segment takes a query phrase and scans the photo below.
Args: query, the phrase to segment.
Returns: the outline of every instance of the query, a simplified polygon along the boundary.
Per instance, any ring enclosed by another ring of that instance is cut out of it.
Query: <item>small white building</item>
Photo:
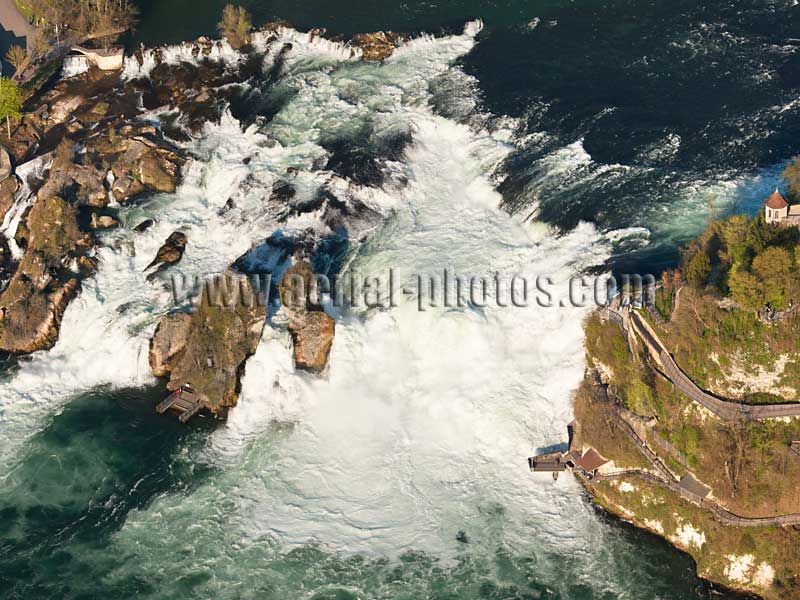
[[[89,49],[77,46],[72,48],[69,54],[65,57],[62,68],[62,75],[65,77],[71,77],[86,72],[92,65],[102,70],[114,70],[121,69],[123,65],[124,53],[122,47],[114,47],[107,49]]]
[[[772,223],[785,226],[800,226],[800,204],[793,205],[788,202],[777,189],[769,196],[765,202],[765,218],[767,223]]]

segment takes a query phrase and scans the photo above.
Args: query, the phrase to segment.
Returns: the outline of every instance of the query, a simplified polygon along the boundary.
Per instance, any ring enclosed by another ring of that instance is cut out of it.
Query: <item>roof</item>
[[[123,52],[123,46],[113,46],[105,49],[87,48],[79,46],[73,46],[70,51],[86,55],[111,56],[121,55]]]
[[[790,205],[788,203],[785,199],[780,193],[777,188],[768,198],[765,203],[768,208],[775,209],[783,209]]]
[[[601,466],[609,462],[593,448],[590,447],[583,455],[576,465],[586,471],[593,471],[597,469]]]
[[[706,498],[711,492],[711,488],[698,481],[691,473],[688,473],[682,477],[680,481],[680,487],[702,498]]]

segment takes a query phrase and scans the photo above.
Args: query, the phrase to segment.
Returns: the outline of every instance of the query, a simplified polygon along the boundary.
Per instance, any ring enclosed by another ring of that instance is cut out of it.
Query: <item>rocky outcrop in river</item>
[[[113,92],[115,77],[92,74],[84,78],[80,93],[76,93],[73,81],[61,81],[36,101],[36,107],[26,114],[10,139],[3,139],[16,161],[40,159],[42,170],[28,175],[23,187],[15,175],[0,183],[0,216],[4,218],[15,203],[30,204],[20,217],[15,229],[8,231],[22,254],[16,264],[10,263],[5,245],[2,252],[8,283],[0,294],[0,350],[11,353],[27,353],[51,347],[57,339],[63,311],[80,289],[80,280],[94,272],[98,262],[92,256],[96,240],[91,230],[110,228],[118,224],[113,214],[104,214],[112,201],[126,202],[146,192],[174,192],[180,179],[180,169],[184,160],[173,145],[152,125],[132,118],[138,111],[136,97]]]
[[[288,329],[292,337],[294,358],[296,367],[316,373],[323,371],[327,364],[328,356],[335,334],[335,321],[324,312],[316,302],[316,277],[309,262],[305,260],[299,260],[285,272],[280,285],[280,295],[283,309],[289,319]]]
[[[352,38],[351,43],[362,50],[362,58],[366,60],[382,61],[392,55],[395,49],[400,43],[406,39],[404,36],[390,31],[386,32],[382,32],[355,34]]]
[[[0,248],[0,318],[0,351],[26,353],[51,347],[58,338],[60,322],[67,305],[80,291],[82,279],[93,274],[99,264],[94,249],[101,231],[121,227],[119,207],[149,193],[175,193],[188,152],[179,146],[210,122],[218,122],[226,109],[245,125],[268,123],[272,108],[263,108],[264,90],[284,67],[283,58],[292,50],[294,35],[305,36],[274,22],[253,35],[259,38],[233,61],[218,60],[229,50],[224,43],[202,39],[176,47],[137,52],[141,73],[135,73],[135,63],[128,63],[125,76],[96,70],[54,83],[30,100],[12,136],[1,140],[25,181],[13,175],[0,184],[0,221],[12,211]],[[169,390],[189,382],[217,415],[236,402],[240,371],[257,344],[266,315],[264,306],[218,306],[205,300],[194,311],[164,316],[152,340],[150,359],[155,375],[167,377]],[[387,159],[392,160],[410,139],[410,134],[395,132],[373,144],[352,148],[350,142],[332,138],[322,143],[326,154],[313,169],[327,171],[347,185],[322,186],[313,198],[299,198],[295,188],[297,169],[286,169],[266,199],[280,224],[305,213],[317,213],[321,228],[303,242],[306,257],[326,242],[324,235],[337,237],[335,244],[358,243],[383,217],[348,190],[382,183]],[[335,332],[335,322],[319,305],[305,298],[298,304],[284,303],[296,367],[320,374],[325,368]],[[391,56],[404,37],[391,31],[356,35],[346,41],[322,40],[323,29],[309,32],[310,43],[363,60],[380,61]],[[185,234],[174,231],[148,268],[177,264],[187,243]],[[302,258],[287,271],[280,292],[298,275],[309,287],[315,276],[308,261]],[[237,198],[231,198],[223,210],[235,212]],[[263,53],[272,53],[273,67],[265,67]],[[153,223],[149,218],[134,229],[141,232]]]
[[[235,405],[238,397],[240,373],[247,358],[254,353],[260,339],[267,312],[263,303],[258,301],[248,280],[229,271],[223,277],[227,280],[209,283],[204,287],[200,304],[193,313],[173,313],[162,318],[151,341],[149,357],[152,370],[156,376],[168,377],[167,390],[171,391],[188,384],[201,399],[203,406],[215,415],[224,415],[227,409]],[[226,303],[217,292],[219,285],[241,290],[233,303]]]
[[[91,236],[80,231],[77,222],[77,209],[61,198],[53,196],[40,199],[34,203],[27,217],[27,248],[12,278],[0,297],[0,350],[12,353],[26,353],[53,346],[58,336],[58,330],[64,310],[79,288],[80,276],[71,269],[73,262],[91,246]]]

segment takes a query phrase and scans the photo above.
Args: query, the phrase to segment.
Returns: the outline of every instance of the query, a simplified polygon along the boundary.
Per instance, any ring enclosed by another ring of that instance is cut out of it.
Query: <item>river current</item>
[[[264,81],[253,86],[246,100],[184,145],[191,155],[180,190],[122,209],[124,227],[105,234],[99,270],[68,309],[56,348],[20,361],[0,383],[0,597],[302,598],[421,598],[685,599],[715,597],[708,584],[696,578],[692,561],[656,538],[602,516],[573,480],[530,475],[525,457],[564,441],[571,395],[584,373],[581,321],[588,308],[497,305],[425,308],[404,297],[392,308],[331,308],[338,325],[328,369],[321,378],[294,371],[285,323],[271,321],[245,371],[240,402],[223,425],[200,420],[187,428],[151,412],[160,393],[147,364],[148,340],[160,316],[172,309],[170,292],[145,280],[143,270],[166,235],[180,227],[190,240],[180,271],[214,274],[272,235],[326,229],[312,213],[279,222],[265,200],[277,179],[293,168],[299,198],[328,189],[369,210],[343,254],[343,269],[361,272],[433,273],[446,267],[463,274],[501,273],[550,277],[562,295],[575,274],[625,269],[657,270],[674,262],[678,245],[700,230],[711,212],[756,207],[792,153],[795,9],[778,2],[748,2],[701,8],[674,2],[509,3],[489,7],[472,4],[378,6],[374,9],[250,5],[257,19],[284,17],[301,26],[323,25],[339,33],[379,29],[439,31],[437,39],[418,34],[382,65],[356,62],[340,49],[287,28],[281,35],[292,44],[275,79],[274,56],[262,38]],[[137,41],[170,42],[212,32],[219,6],[200,2],[179,28],[164,27],[188,9],[181,1],[144,8]],[[346,169],[321,169],[333,139],[381,155],[381,178],[353,159]],[[124,78],[146,77],[148,67],[128,62]],[[152,215],[158,223],[141,235],[129,227]],[[216,58],[235,64],[233,51]]]

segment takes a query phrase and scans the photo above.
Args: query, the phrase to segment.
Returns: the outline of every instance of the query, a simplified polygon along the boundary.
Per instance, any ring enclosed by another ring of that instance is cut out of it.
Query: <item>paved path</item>
[[[753,405],[745,404],[731,400],[717,398],[700,389],[677,365],[658,336],[636,311],[629,311],[629,321],[633,330],[641,337],[654,359],[663,367],[664,373],[677,388],[688,397],[706,408],[718,417],[728,421],[743,419],[748,420],[755,420],[788,417],[800,417],[800,403],[790,403],[759,405]]]
[[[12,32],[16,37],[25,38],[33,31],[25,16],[21,13],[13,0],[0,0],[0,25],[8,32]]]

